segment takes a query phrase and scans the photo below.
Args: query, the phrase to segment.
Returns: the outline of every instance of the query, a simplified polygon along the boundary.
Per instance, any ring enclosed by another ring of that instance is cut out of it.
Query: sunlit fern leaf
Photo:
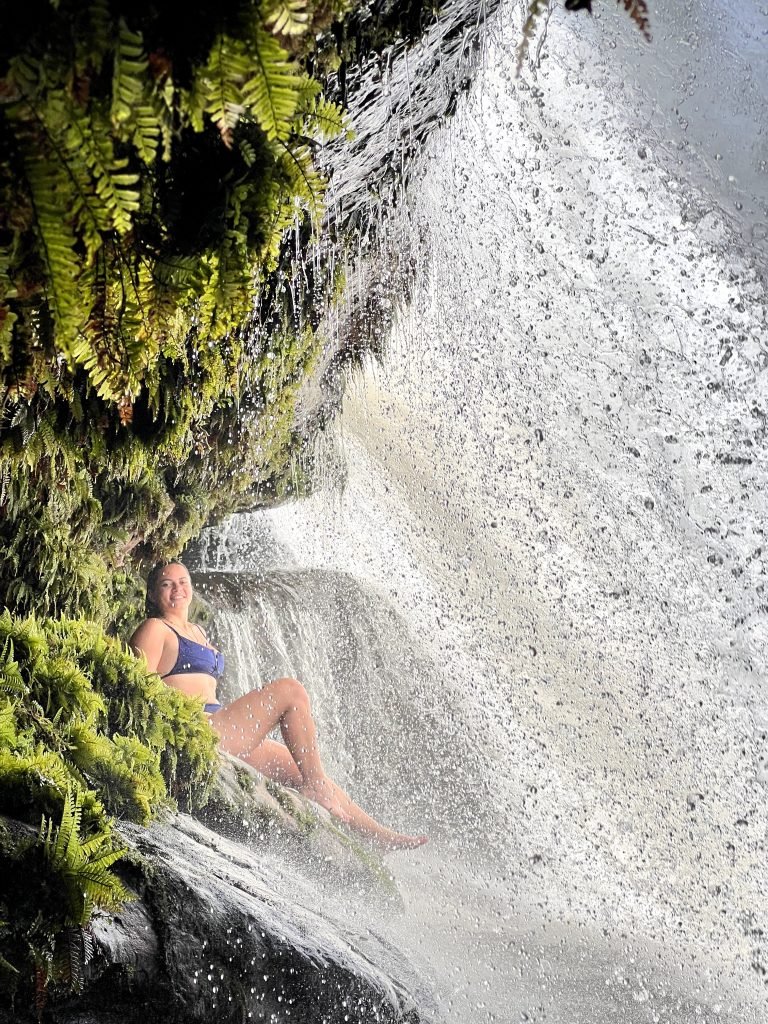
[[[256,163],[257,157],[256,151],[250,140],[242,136],[237,139],[237,146],[241,156],[248,167],[252,167]]]
[[[269,2],[263,7],[265,23],[273,34],[291,36],[304,34],[309,26],[309,17],[306,0],[277,0],[277,2]]]
[[[56,867],[63,865],[74,858],[78,848],[79,835],[82,813],[82,807],[81,802],[75,794],[70,791],[64,801],[61,821],[58,828],[54,827],[52,819],[42,819],[39,836],[39,841],[43,844],[49,860]]]
[[[255,31],[254,44],[250,47],[251,67],[251,76],[242,88],[243,99],[269,141],[289,138],[298,102],[302,81],[288,55],[270,34],[259,27]]]
[[[651,41],[650,20],[648,6],[646,0],[617,0],[622,5],[647,41]]]
[[[65,352],[68,348],[68,341],[78,329],[80,316],[76,283],[78,263],[76,250],[77,240],[68,222],[67,214],[72,200],[71,182],[59,166],[43,157],[36,159],[30,155],[24,165],[34,214],[34,225],[40,247],[39,251],[46,270],[46,296],[59,333],[59,342]]]
[[[6,366],[11,362],[12,346],[14,331],[14,326],[18,319],[16,313],[4,302],[0,302],[0,364]]]
[[[16,726],[16,718],[15,705],[9,699],[4,699],[0,704],[0,749],[9,749],[15,746],[18,740],[18,734]],[[2,679],[2,670],[0,667],[0,680]],[[0,682],[0,689],[3,684]]]
[[[519,75],[530,48],[531,43],[535,37],[540,24],[549,10],[549,0],[529,0],[526,12],[526,16],[517,50],[516,74]]]
[[[292,195],[291,203],[295,211],[303,207],[314,221],[318,221],[322,214],[327,180],[315,167],[310,149],[306,144],[283,145],[280,160],[282,166],[287,175]]]
[[[65,903],[68,908],[70,925],[82,925],[88,921],[94,908],[115,909],[123,902],[131,898],[130,894],[109,868],[124,855],[125,850],[112,850],[109,832],[99,834],[85,841],[80,835],[83,795],[70,789],[65,796],[60,824],[55,828],[51,819],[42,818],[38,840],[51,867],[65,882]]]
[[[128,158],[115,158],[112,139],[105,133],[95,133],[89,119],[83,116],[78,117],[76,108],[72,107],[69,113],[69,125],[64,134],[70,164],[81,158],[89,170],[98,203],[86,197],[84,201],[90,213],[97,210],[108,215],[107,225],[99,225],[101,230],[113,228],[120,234],[127,234],[133,228],[133,215],[139,210],[139,193],[134,187],[139,181],[139,174],[127,172]]]
[[[319,81],[313,78],[308,73],[302,73],[300,81],[297,104],[297,115],[301,115],[302,113],[311,109],[317,97],[322,95],[322,87]]]
[[[128,29],[125,19],[121,18],[119,24],[119,33],[118,44],[115,50],[112,89],[111,119],[116,128],[132,119],[135,108],[141,105],[144,94],[143,79],[147,71],[148,64],[144,52],[142,35]]]
[[[159,144],[162,138],[164,156],[170,145],[170,119],[165,86],[158,88],[152,81],[141,34],[130,30],[122,18],[120,22],[118,45],[115,49],[112,91],[111,122],[118,138],[132,142],[141,161],[147,166],[151,166],[157,154]]]
[[[225,144],[231,148],[233,131],[239,120],[244,108],[241,87],[248,77],[250,69],[248,57],[244,45],[241,41],[232,39],[220,34],[214,41],[206,65],[197,76],[205,99],[205,111],[217,127]]]
[[[37,779],[38,783],[52,787],[63,793],[72,782],[72,773],[57,754],[51,751],[47,751],[42,745],[38,745],[33,754],[26,756],[17,756],[0,750],[0,772],[4,778],[10,778],[14,776],[27,778],[31,776]],[[39,713],[42,717],[42,708]]]
[[[175,106],[176,88],[175,90],[170,74],[161,85],[157,85],[153,94],[155,114],[160,125],[160,138],[163,145],[162,159],[167,163],[171,158],[171,146],[173,141],[174,123],[176,115]]]
[[[169,159],[171,136],[172,132],[167,114],[167,110],[159,104],[138,104],[135,109],[131,122],[132,132],[131,139],[143,163],[148,166],[154,161],[161,138],[163,143],[163,155],[165,159]]]
[[[156,355],[161,336],[159,311],[153,304],[155,287],[151,267],[144,262],[131,257],[130,248],[124,247],[121,240],[112,238],[106,248],[110,265],[105,293],[99,297],[99,306],[91,310],[89,323],[92,333],[82,333],[72,341],[71,353],[74,360],[85,369],[99,397],[118,402],[126,394],[137,394],[141,379],[149,363]],[[148,312],[151,308],[155,317],[154,324],[148,321]]]
[[[304,115],[309,133],[323,141],[329,141],[344,132],[349,140],[353,135],[348,116],[343,108],[322,96],[318,96]]]
[[[29,690],[14,655],[14,645],[11,637],[7,637],[0,658],[0,691],[19,696],[26,694]]]

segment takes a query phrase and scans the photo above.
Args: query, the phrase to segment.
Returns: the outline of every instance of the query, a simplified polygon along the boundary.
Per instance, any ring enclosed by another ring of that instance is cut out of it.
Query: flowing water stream
[[[199,550],[200,583],[218,610],[219,641],[230,657],[229,696],[282,674],[300,676],[312,695],[328,769],[368,809],[396,827],[431,832],[427,848],[391,858],[407,908],[384,919],[338,894],[338,906],[360,929],[375,928],[408,952],[434,993],[438,1019],[464,1024],[547,1020],[560,1024],[761,1023],[768,1014],[766,811],[767,664],[766,543],[768,305],[762,269],[768,197],[765,166],[768,11],[746,2],[740,19],[723,20],[715,0],[702,0],[654,14],[659,43],[645,59],[630,23],[604,5],[600,20],[578,21],[553,13],[538,67],[514,78],[520,12],[505,4],[487,29],[476,80],[451,121],[424,145],[396,209],[386,214],[386,238],[418,267],[410,301],[398,312],[385,359],[351,382],[339,422],[323,435],[316,458],[331,468],[312,498],[265,513],[240,516],[206,534]]]

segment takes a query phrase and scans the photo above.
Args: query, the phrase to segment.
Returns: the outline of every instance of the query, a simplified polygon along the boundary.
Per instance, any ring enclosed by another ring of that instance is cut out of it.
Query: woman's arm
[[[159,620],[150,618],[140,625],[129,641],[129,645],[137,655],[144,657],[149,671],[156,672],[163,654],[166,638],[166,632]]]

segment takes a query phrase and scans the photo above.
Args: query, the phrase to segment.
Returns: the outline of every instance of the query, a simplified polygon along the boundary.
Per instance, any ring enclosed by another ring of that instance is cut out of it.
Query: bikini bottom
[[[206,703],[204,706],[204,712],[207,714],[214,714],[222,709],[222,705],[219,703],[213,702],[215,703]]]

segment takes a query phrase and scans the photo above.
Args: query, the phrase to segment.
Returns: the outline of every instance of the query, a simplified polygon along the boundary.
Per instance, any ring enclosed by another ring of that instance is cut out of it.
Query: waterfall
[[[436,810],[440,795],[460,790],[459,776],[470,763],[479,771],[479,759],[452,717],[445,686],[434,687],[443,674],[383,594],[342,572],[275,568],[253,572],[207,572],[198,577],[198,587],[216,611],[217,642],[228,654],[229,668],[221,690],[225,701],[269,680],[291,675],[305,681],[311,694],[314,715],[322,725],[321,739],[326,770],[354,791],[357,799],[376,814],[398,813],[397,827],[417,829],[426,816],[438,830],[449,836],[460,830],[468,843],[487,817],[479,792],[458,803],[446,801]],[[414,777],[420,781],[414,794]],[[342,735],[345,743],[333,742]]]
[[[198,550],[199,580],[216,613],[217,634],[230,659],[229,696],[281,674],[299,675],[311,692],[328,769],[364,804],[395,827],[430,830],[434,842],[393,866],[405,890],[406,913],[382,924],[432,982],[444,1018],[457,1024],[545,1020],[574,1024],[764,1020],[766,996],[766,666],[766,294],[761,265],[768,212],[757,139],[765,138],[765,15],[754,5],[722,29],[715,0],[704,0],[677,13],[654,12],[661,43],[645,58],[629,22],[604,10],[597,24],[552,14],[538,70],[513,75],[519,24],[506,6],[489,32],[481,72],[452,122],[426,144],[387,231],[419,267],[410,302],[399,311],[386,356],[349,387],[340,421],[322,440],[345,465],[343,488],[329,480],[305,501],[236,518],[205,536]],[[710,67],[716,83],[695,84]]]

